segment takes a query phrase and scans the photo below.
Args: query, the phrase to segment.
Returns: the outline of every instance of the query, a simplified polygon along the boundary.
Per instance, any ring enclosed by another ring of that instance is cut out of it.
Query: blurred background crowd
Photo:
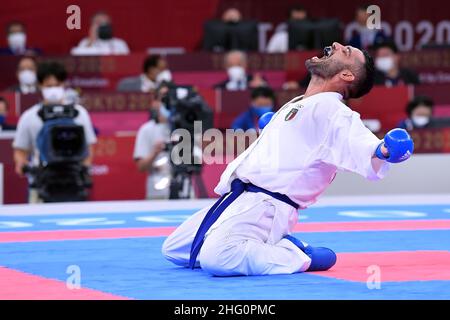
[[[292,98],[305,91],[310,78],[303,64],[306,59],[321,54],[324,47],[336,42],[368,50],[374,58],[376,68],[375,87],[367,97],[345,103],[360,114],[369,129],[380,135],[394,127],[402,127],[416,134],[418,152],[444,152],[450,150],[449,120],[450,112],[450,23],[445,14],[450,7],[445,1],[432,0],[432,5],[417,1],[379,1],[380,28],[368,28],[373,18],[369,3],[355,1],[329,4],[307,1],[259,1],[195,0],[188,3],[177,1],[154,4],[132,1],[119,5],[102,2],[79,4],[81,27],[70,30],[67,19],[77,12],[66,10],[68,3],[52,1],[53,7],[43,8],[39,5],[7,1],[0,15],[4,35],[0,50],[0,151],[4,174],[4,203],[46,201],[44,192],[36,186],[37,180],[50,179],[49,175],[38,177],[32,169],[53,163],[44,151],[55,146],[55,138],[45,141],[45,128],[75,125],[82,128],[84,149],[77,161],[83,165],[83,186],[91,190],[79,196],[79,200],[138,199],[142,198],[157,199],[213,196],[212,190],[225,163],[181,168],[170,162],[170,134],[174,129],[185,128],[191,131],[193,120],[204,120],[204,128],[253,130],[258,131],[258,118],[266,112],[275,111]],[[56,121],[55,114],[64,114],[72,122]],[[58,134],[72,143],[68,136],[77,134],[74,130]],[[45,112],[43,106],[62,107]],[[186,180],[191,187],[180,193]]]

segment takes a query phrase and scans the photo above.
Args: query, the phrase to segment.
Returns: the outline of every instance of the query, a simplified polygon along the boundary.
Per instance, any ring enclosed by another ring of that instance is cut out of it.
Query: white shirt
[[[375,150],[381,142],[362,122],[359,114],[353,111],[341,102],[342,96],[335,92],[324,92],[306,98],[298,97],[290,101],[279,110],[262,132],[259,138],[243,153],[228,165],[215,189],[216,193],[223,194],[229,191],[231,182],[236,178],[249,182],[273,192],[278,192],[284,194],[304,208],[314,203],[319,195],[324,192],[335,176],[337,170],[345,170],[359,174],[371,180],[383,178],[389,166],[386,162],[373,157]],[[286,120],[293,111],[298,111],[291,120]]]
[[[38,159],[37,138],[39,133],[43,126],[43,120],[39,117],[38,112],[41,107],[40,103],[33,106],[22,114],[18,122],[16,133],[12,144],[13,148],[30,151],[33,158],[33,163],[38,165]],[[76,110],[78,110],[79,114],[73,121],[77,124],[83,126],[87,145],[93,144],[97,141],[89,115],[85,108],[80,105],[75,105]]]
[[[152,90],[156,90],[158,87],[158,83],[148,78],[145,74],[141,74],[140,79],[141,77],[141,91],[144,92],[148,92]]]
[[[130,51],[127,44],[124,40],[117,38],[113,38],[109,40],[104,40],[98,39],[94,41],[90,46],[88,38],[83,38],[80,42],[77,47],[72,48],[71,53],[73,55],[124,55],[129,54]]]
[[[133,157],[135,160],[147,157],[153,152],[157,143],[162,142],[167,142],[170,138],[170,130],[166,124],[157,123],[152,119],[141,126],[138,131],[135,143]],[[169,156],[167,152],[161,152],[156,157],[149,172],[149,175],[147,179],[147,198],[168,198],[169,190],[171,168]]]
[[[134,150],[133,158],[135,159],[144,158],[148,156],[152,153],[154,149],[156,144],[160,142],[167,142],[170,137],[169,127],[165,124],[157,123],[153,120],[150,120],[142,125],[139,129],[137,135],[135,143]]]

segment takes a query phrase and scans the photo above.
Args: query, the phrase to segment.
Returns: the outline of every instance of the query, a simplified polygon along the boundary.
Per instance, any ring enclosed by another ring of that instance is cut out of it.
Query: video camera
[[[78,115],[78,110],[72,105],[43,105],[38,113],[39,117],[43,120],[44,124],[38,135],[37,142],[37,146],[39,153],[39,165],[35,167],[25,167],[24,172],[30,174],[32,178],[32,182],[30,187],[37,189],[39,197],[45,202],[85,201],[88,196],[87,188],[92,187],[91,179],[88,172],[88,168],[82,163],[89,153],[83,126],[75,124],[74,120]]]
[[[200,175],[202,168],[202,135],[204,131],[213,127],[213,115],[212,111],[201,96],[190,86],[177,86],[166,83],[161,100],[165,108],[171,112],[168,120],[171,131],[171,141],[167,147],[167,151],[172,154],[173,149],[178,147],[180,142],[181,137],[176,136],[177,129],[183,129],[188,131],[190,139],[190,150],[183,150],[180,155],[184,159],[188,158],[182,152],[188,152],[189,159],[188,163],[174,163],[171,156],[172,172],[172,176],[170,190],[170,199],[185,198],[189,198],[192,174]],[[198,127],[199,121],[202,127]],[[197,122],[197,128],[195,124]]]

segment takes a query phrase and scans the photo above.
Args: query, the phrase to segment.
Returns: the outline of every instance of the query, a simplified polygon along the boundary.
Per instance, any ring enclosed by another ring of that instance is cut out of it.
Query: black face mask
[[[104,40],[108,40],[112,38],[113,36],[113,32],[111,24],[103,24],[98,27],[98,35],[99,39]]]

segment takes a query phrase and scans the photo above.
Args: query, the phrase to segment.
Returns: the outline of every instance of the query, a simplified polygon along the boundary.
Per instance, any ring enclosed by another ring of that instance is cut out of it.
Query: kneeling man
[[[402,129],[391,130],[381,141],[363,125],[359,115],[344,104],[343,99],[358,98],[368,93],[373,85],[374,64],[372,58],[366,52],[350,46],[344,46],[335,42],[332,46],[326,47],[322,58],[314,57],[306,61],[306,67],[313,77],[304,95],[293,99],[274,114],[257,139],[250,147],[227,166],[215,190],[221,197],[215,204],[196,213],[175,230],[164,242],[162,252],[167,259],[178,265],[192,268],[199,267],[216,276],[285,274],[308,271],[325,271],[336,263],[336,255],[331,249],[311,246],[291,235],[298,220],[298,209],[303,209],[315,202],[317,198],[332,182],[338,170],[352,171],[370,180],[382,179],[388,168],[388,162],[395,163],[408,159],[413,151],[413,142],[407,132]]]

